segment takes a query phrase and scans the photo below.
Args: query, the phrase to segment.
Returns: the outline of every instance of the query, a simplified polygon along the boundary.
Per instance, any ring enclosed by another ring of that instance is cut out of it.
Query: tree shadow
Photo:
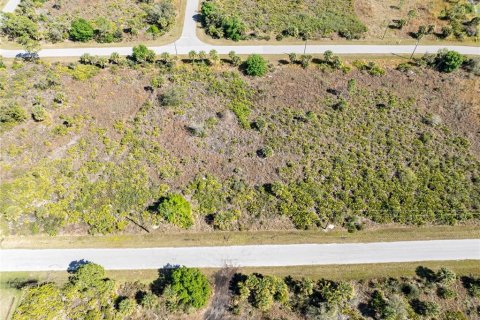
[[[243,282],[247,280],[247,276],[241,273],[235,273],[231,279],[229,285],[229,290],[235,295],[239,295],[240,293],[239,283]]]
[[[422,266],[418,266],[415,271],[416,275],[421,278],[429,282],[431,282],[435,281],[435,277],[436,277],[435,273],[432,269]]]
[[[19,290],[24,288],[29,287],[35,286],[39,284],[39,281],[36,279],[29,279],[25,280],[16,278],[15,279],[9,280],[7,283],[7,284],[10,288],[14,288]]]
[[[158,278],[151,283],[150,288],[153,293],[159,296],[162,295],[166,286],[171,283],[172,275],[174,270],[180,268],[180,265],[176,265],[168,264],[162,268],[158,270]]]
[[[71,262],[68,267],[67,270],[68,273],[74,273],[82,266],[86,264],[92,263],[90,261],[83,259],[79,259],[81,260],[76,260]]]

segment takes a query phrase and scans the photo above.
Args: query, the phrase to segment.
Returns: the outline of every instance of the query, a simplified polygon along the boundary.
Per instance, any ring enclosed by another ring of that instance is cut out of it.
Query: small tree
[[[235,51],[230,51],[229,54],[228,54],[231,61],[232,65],[237,66],[239,66],[241,63],[241,58],[237,55],[236,55]]]
[[[300,63],[303,69],[304,67],[304,69],[308,68],[313,57],[310,55],[302,55],[300,58]]]
[[[197,55],[196,51],[192,50],[188,53],[188,55],[189,59],[193,62],[195,62]]]
[[[178,194],[172,194],[168,196],[161,199],[159,204],[157,208],[158,213],[166,220],[170,223],[182,228],[188,228],[192,226],[194,222],[190,203],[182,196]]]
[[[118,303],[118,313],[119,313],[124,317],[126,317],[130,315],[135,311],[136,307],[136,303],[134,299],[129,298],[125,298]]]
[[[453,284],[456,280],[456,274],[452,271],[444,267],[442,267],[436,274],[436,278],[437,282],[447,286]]]
[[[121,59],[121,57],[119,53],[118,52],[114,52],[110,55],[109,59],[108,59],[111,64],[119,64]]]
[[[440,50],[442,51],[439,51],[435,59],[435,63],[436,65],[438,70],[442,72],[449,73],[454,71],[458,69],[462,64],[464,60],[464,57],[459,53],[455,51],[444,50]]]
[[[206,62],[204,61],[207,60],[207,53],[203,50],[198,53],[199,61],[200,59],[202,63]]]
[[[38,104],[37,104],[33,106],[32,111],[32,118],[37,122],[41,122],[45,120],[47,116],[47,113],[42,105]]]
[[[417,15],[417,11],[413,9],[411,10],[409,10],[407,14],[407,19],[408,17],[406,24],[408,24],[411,20],[412,19],[416,17]]]
[[[295,53],[292,53],[288,54],[289,59],[291,64],[293,64],[297,62],[297,54]]]
[[[214,64],[218,63],[219,59],[219,56],[217,51],[213,49],[209,52],[209,57],[210,61]]]
[[[153,309],[157,307],[159,302],[158,298],[155,294],[148,292],[150,293],[146,293],[142,298],[140,303],[142,306],[143,307],[147,309]]]
[[[71,28],[69,32],[70,38],[74,41],[86,42],[92,39],[94,35],[94,29],[90,23],[86,20],[82,18],[81,18],[74,20],[71,25]]]
[[[245,70],[247,75],[254,76],[262,76],[266,74],[268,70],[268,65],[266,60],[261,56],[257,54],[253,54],[248,57],[245,63],[246,64],[246,68]]]
[[[156,56],[154,51],[149,49],[144,45],[141,45],[143,44],[133,47],[132,59],[136,62],[138,63],[153,62],[155,61],[155,56]]]
[[[168,281],[168,286],[175,296],[175,299],[179,306],[185,310],[192,308],[199,309],[206,305],[207,302],[211,295],[212,291],[211,286],[206,277],[199,269],[193,268],[188,268],[184,266],[172,271],[171,277]]]

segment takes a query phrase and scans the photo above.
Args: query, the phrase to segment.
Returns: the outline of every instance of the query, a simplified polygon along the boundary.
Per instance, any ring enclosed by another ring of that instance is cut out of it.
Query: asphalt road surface
[[[208,52],[213,49],[220,54],[227,54],[231,51],[235,51],[238,54],[250,54],[254,53],[263,54],[287,54],[293,52],[299,54],[303,53],[305,48],[304,45],[245,45],[226,46],[210,45],[202,42],[197,36],[196,31],[198,22],[198,12],[199,0],[187,0],[186,13],[181,37],[174,43],[161,46],[148,47],[153,50],[158,54],[165,52],[172,54],[177,54],[186,55],[192,50],[197,52],[202,51]],[[318,54],[330,50],[337,54],[378,54],[407,55],[413,52],[415,45],[329,45],[325,45],[308,45],[306,49],[306,54]],[[100,56],[109,56],[111,53],[116,52],[125,56],[131,54],[133,47],[128,46],[124,47],[76,48],[43,49],[38,52],[40,57],[78,57],[85,53]],[[467,55],[480,55],[480,47],[476,46],[458,46],[436,45],[434,46],[418,46],[416,53],[420,54],[429,53],[434,53],[443,48],[448,48]],[[13,58],[25,51],[22,50],[12,50],[0,49],[0,54],[4,57]],[[13,11],[20,1],[18,0],[10,0],[4,8],[3,12],[9,12]]]
[[[226,265],[239,267],[270,266],[287,266],[349,264],[434,261],[449,260],[464,260],[469,259],[480,260],[480,239],[463,240],[408,241],[398,242],[335,244],[262,245],[221,247],[144,248],[84,249],[0,250],[0,271],[57,271],[66,270],[73,262],[82,260],[98,263],[110,270],[156,269],[168,265],[185,265],[191,267],[222,267]]]

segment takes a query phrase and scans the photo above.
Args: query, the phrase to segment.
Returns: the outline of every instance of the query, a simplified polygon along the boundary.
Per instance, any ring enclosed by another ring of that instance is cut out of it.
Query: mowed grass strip
[[[401,241],[453,239],[480,238],[480,231],[476,225],[469,226],[441,226],[419,227],[387,227],[376,230],[368,230],[351,233],[344,231],[335,231],[325,232],[317,230],[298,231],[224,232],[185,232],[156,234],[130,235],[125,234],[98,236],[68,236],[64,235],[53,237],[41,235],[35,236],[8,236],[3,239],[0,246],[2,249],[25,248],[98,248],[107,247],[111,248],[128,247],[171,247],[194,246],[207,246],[279,244],[314,243],[331,243]]]

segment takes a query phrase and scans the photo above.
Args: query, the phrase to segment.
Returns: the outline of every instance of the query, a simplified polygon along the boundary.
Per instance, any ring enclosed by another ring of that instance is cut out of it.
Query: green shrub
[[[141,304],[141,306],[147,309],[154,309],[158,306],[159,302],[159,300],[157,296],[155,294],[148,292],[142,296],[140,304]]]
[[[172,194],[159,200],[159,203],[156,209],[161,216],[170,223],[179,227],[184,228],[188,228],[192,226],[194,222],[191,206],[189,202],[182,196],[178,194]]]
[[[437,290],[437,294],[440,298],[445,299],[451,299],[455,297],[456,297],[456,293],[454,290],[447,287],[439,287]]]
[[[99,73],[100,69],[97,67],[93,65],[84,65],[80,64],[75,66],[73,69],[69,69],[68,72],[75,80],[84,81],[89,79],[93,77]]]
[[[71,22],[71,28],[69,32],[70,37],[73,41],[86,42],[92,39],[94,35],[94,29],[91,23],[86,20],[82,18],[79,18]]]
[[[23,297],[21,302],[13,314],[12,320],[50,319],[54,319],[61,316],[61,311],[63,307],[61,292],[55,284],[51,283],[47,283],[27,289]]]
[[[246,129],[250,127],[249,117],[251,113],[251,109],[249,105],[248,106],[245,102],[239,101],[233,101],[230,106],[230,108],[232,111],[236,116],[241,126]]]
[[[444,320],[468,320],[468,319],[465,315],[465,314],[460,311],[454,311],[450,310],[445,312],[441,319]]]
[[[268,69],[268,62],[261,56],[257,54],[254,54],[249,56],[245,62],[245,71],[247,75],[254,76],[263,76],[267,73]]]
[[[31,19],[26,15],[11,13],[2,13],[1,29],[0,29],[3,35],[5,35],[11,39],[23,39],[23,41],[30,39],[31,40],[38,40],[39,36],[39,30],[36,22]]]
[[[235,223],[237,223],[242,213],[238,210],[223,210],[215,214],[213,225],[214,223],[214,228],[220,230],[224,231],[228,231],[235,230]]]
[[[447,286],[452,284],[455,283],[456,279],[456,274],[452,271],[444,267],[443,267],[439,269],[436,274],[436,281],[441,284]]]
[[[37,105],[39,104],[35,105],[34,104],[32,111],[32,117],[35,121],[40,122],[44,121],[46,119],[47,115],[47,113],[45,109],[42,105]]]
[[[16,123],[24,121],[28,118],[26,111],[18,105],[16,104],[9,104],[11,105],[4,106],[4,105],[0,106],[0,123]]]
[[[435,60],[435,66],[439,71],[448,73],[452,72],[456,70],[461,66],[464,61],[464,56],[459,53],[455,51],[451,50],[442,50],[437,53]]]
[[[124,298],[126,299],[122,299],[118,304],[118,311],[122,316],[126,317],[130,315],[135,311],[136,307],[136,303],[134,299],[128,298]]]
[[[212,293],[211,286],[207,278],[199,269],[193,268],[188,268],[183,266],[174,270],[172,273],[170,278],[167,283],[175,296],[177,303],[176,308],[180,307],[182,309],[187,311],[191,308],[199,309],[206,305]]]
[[[265,276],[258,274],[253,274],[248,276],[245,280],[238,283],[237,284],[239,294],[238,298],[243,301],[249,301],[255,307],[265,312],[271,309],[275,301],[284,304],[288,303],[288,288],[284,281],[274,276]]]
[[[422,301],[418,299],[416,299],[411,302],[411,304],[413,308],[416,313],[422,315],[422,316],[431,317],[438,315],[439,311],[439,307],[435,302],[429,301]]]
[[[181,105],[184,101],[186,96],[186,93],[184,89],[180,87],[172,87],[168,89],[163,93],[159,95],[159,100],[161,104],[161,105],[171,107],[177,107]]]
[[[156,55],[154,51],[149,49],[144,45],[141,45],[143,44],[133,47],[132,60],[138,63],[144,63],[148,62],[150,63],[155,61],[155,59]]]

